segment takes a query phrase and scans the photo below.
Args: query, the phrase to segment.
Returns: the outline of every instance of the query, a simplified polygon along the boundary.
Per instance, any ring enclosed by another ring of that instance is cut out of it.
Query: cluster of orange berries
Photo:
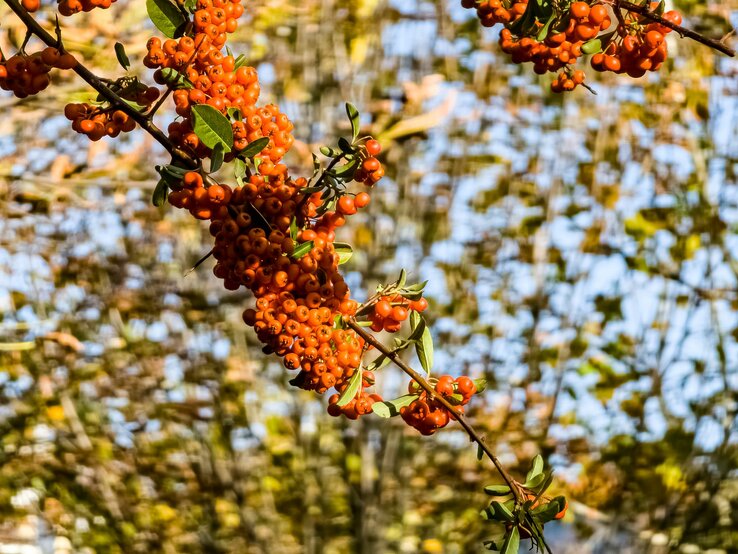
[[[59,13],[64,16],[70,16],[82,12],[89,12],[96,8],[105,9],[109,8],[116,0],[60,0],[58,7]],[[35,0],[28,0],[32,2]]]
[[[43,50],[29,55],[20,52],[5,60],[0,61],[0,89],[12,91],[17,98],[24,98],[37,94],[47,88],[50,83],[49,73],[53,67],[65,70],[74,68],[77,62],[71,54],[60,52],[56,47],[48,47]]]
[[[97,141],[105,136],[116,137],[122,132],[130,132],[136,127],[135,121],[127,114],[120,110],[101,110],[94,106],[84,103],[70,103],[65,106],[64,114],[72,123],[72,129],[79,133],[87,135],[90,140]]]
[[[503,51],[510,54],[514,63],[532,62],[536,73],[556,72],[564,68],[550,86],[554,92],[570,91],[584,82],[585,74],[581,71],[572,71],[571,67],[583,54],[583,47],[613,25],[610,9],[598,0],[593,2],[577,1],[569,5],[568,25],[564,31],[552,30],[540,41],[535,36],[546,26],[545,22],[537,21],[532,32],[527,36],[515,36],[512,25],[519,21],[528,7],[528,0],[513,0],[508,9],[502,0],[462,0],[462,5],[467,8],[475,8],[482,24],[489,27],[501,22],[505,27],[500,34],[500,44]],[[648,71],[657,71],[666,59],[667,51],[664,35],[672,30],[657,23],[643,24],[642,16],[626,11],[615,31],[615,39],[604,46],[604,51],[594,54],[590,63],[595,70],[625,73],[634,78],[640,77]],[[663,15],[664,19],[677,25],[681,24],[681,14],[672,10]],[[653,10],[658,6],[658,2],[652,2],[650,6]]]
[[[422,390],[417,383],[411,382],[407,391],[412,394],[418,394],[418,398],[400,409],[401,416],[406,423],[415,428],[423,435],[431,435],[441,428],[445,427],[454,416],[434,397],[430,397],[426,391]],[[477,390],[475,383],[468,377],[462,376],[455,379],[449,375],[439,377],[434,387],[437,394],[449,400],[455,400],[456,410],[463,412],[462,406],[468,403]],[[453,398],[458,395],[458,399]]]
[[[384,176],[384,170],[380,162],[376,157],[381,151],[381,146],[379,142],[373,139],[366,141],[365,147],[368,157],[363,160],[361,167],[358,168],[354,174],[354,178],[357,182],[361,182],[368,186],[372,186]]]
[[[370,317],[372,322],[371,329],[376,332],[384,331],[391,332],[396,332],[401,328],[401,323],[409,317],[410,311],[423,312],[428,306],[428,302],[424,297],[416,301],[410,301],[398,294],[391,296],[381,296],[373,307],[373,311]]]
[[[115,138],[122,132],[132,132],[136,126],[135,120],[123,111],[115,108],[105,108],[85,103],[70,103],[65,106],[64,114],[72,123],[72,129],[79,133],[84,134],[92,141],[97,141],[106,136]],[[159,97],[160,93],[156,87],[148,87],[144,85],[136,87],[130,87],[130,90],[122,90],[118,92],[122,98],[133,101],[143,106],[148,106]]]
[[[261,156],[276,165],[295,141],[292,134],[293,125],[287,116],[283,114],[273,105],[256,108],[260,87],[255,68],[245,66],[238,67],[233,55],[224,55],[221,51],[228,34],[236,31],[238,18],[244,11],[239,1],[218,0],[198,0],[193,18],[194,36],[188,36],[162,41],[156,37],[148,40],[144,66],[157,69],[153,78],[160,84],[166,83],[169,77],[164,70],[174,71],[187,81],[192,88],[181,88],[175,92],[174,99],[177,112],[184,120],[171,123],[168,130],[171,139],[194,153],[196,157],[203,158],[210,155],[210,151],[193,132],[191,109],[192,105],[206,104],[226,114],[230,108],[237,108],[241,114],[232,124],[234,139],[233,156],[259,137],[269,137],[270,141],[262,151]],[[269,175],[268,164],[263,171],[263,175]]]
[[[668,56],[668,51],[664,36],[673,30],[657,23],[651,23],[644,26],[639,24],[636,16],[630,14],[626,20],[626,25],[630,19],[634,24],[631,32],[618,27],[619,36],[617,40],[610,42],[603,52],[593,55],[591,61],[592,68],[598,71],[610,71],[621,74],[625,73],[634,78],[642,77],[647,71],[658,71]],[[663,14],[663,18],[679,26],[682,21],[681,14],[673,9]]]

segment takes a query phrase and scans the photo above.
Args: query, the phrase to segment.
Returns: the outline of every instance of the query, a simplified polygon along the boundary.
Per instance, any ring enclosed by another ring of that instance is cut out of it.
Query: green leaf
[[[296,217],[293,217],[291,221],[289,229],[290,233],[290,238],[294,240],[296,240],[299,232],[299,230]]]
[[[166,180],[163,178],[158,181],[152,196],[152,202],[154,206],[159,207],[163,205],[166,201],[168,192],[168,186]]]
[[[477,460],[480,461],[483,459],[484,455],[484,451],[481,445],[479,443],[477,446]]]
[[[506,504],[497,501],[493,501],[490,505],[494,510],[495,514],[499,520],[504,521],[514,521],[514,514]]]
[[[126,72],[130,66],[130,61],[125,51],[124,45],[117,41],[114,46],[116,57],[118,61],[123,68]]]
[[[350,103],[346,103],[345,108],[351,124],[353,141],[354,139],[355,141],[358,136],[360,128],[360,115],[357,109],[354,105]]]
[[[333,148],[326,146],[321,146],[320,149],[321,154],[322,154],[327,157],[334,157],[339,156],[341,152]]]
[[[375,402],[372,406],[373,412],[380,417],[385,418],[389,418],[394,417],[400,414],[400,409],[410,404],[419,396],[415,394],[407,394],[392,400],[380,402]]]
[[[297,260],[309,253],[314,247],[314,241],[310,240],[312,241],[307,241],[300,244],[295,247],[291,255],[293,259]]]
[[[540,454],[535,456],[532,462],[531,468],[527,474],[526,479],[527,483],[528,482],[535,477],[543,472],[544,462],[542,457]]]
[[[408,336],[408,341],[415,342],[420,340],[426,328],[426,324],[424,320],[420,314],[414,310],[410,312],[410,317],[409,319],[411,327],[411,333],[409,337]]]
[[[264,148],[268,145],[270,141],[269,137],[262,137],[255,140],[248,144],[246,148],[242,151],[241,151],[240,155],[245,158],[252,158],[256,155],[262,152]]]
[[[341,407],[349,403],[353,399],[355,398],[359,390],[361,384],[363,372],[359,369],[357,369],[350,379],[348,386],[346,388],[337,401],[337,405]]]
[[[342,242],[334,242],[334,249],[339,257],[338,265],[344,264],[350,260],[353,254],[353,250],[350,244]]]
[[[602,51],[602,42],[599,38],[595,38],[588,41],[582,45],[581,49],[582,53],[588,55],[595,54]]]
[[[231,107],[227,109],[227,116],[235,121],[242,121],[242,116],[241,111],[239,108],[235,107]]]
[[[545,523],[554,519],[557,514],[565,507],[566,503],[565,497],[561,496],[556,497],[546,504],[537,507],[531,510],[531,514],[536,516],[536,517],[541,523]]]
[[[547,474],[543,472],[541,472],[527,479],[524,485],[527,488],[535,490],[538,487],[546,480]]]
[[[192,106],[191,110],[193,117],[193,129],[196,134],[205,145],[210,148],[214,148],[216,144],[223,144],[224,152],[230,152],[233,142],[233,136],[231,124],[227,118],[217,109],[206,104]]]
[[[509,486],[505,485],[491,485],[484,488],[485,493],[492,496],[505,496],[511,494],[511,490]]]
[[[182,88],[191,89],[195,87],[190,80],[184,75],[175,69],[171,68],[162,68],[161,71],[162,76],[165,83],[171,85],[175,88]]]
[[[213,149],[211,156],[210,168],[210,172],[216,172],[222,166],[224,158],[224,147],[222,143],[217,143]]]
[[[519,550],[520,542],[520,537],[518,528],[515,525],[507,534],[501,550],[501,554],[518,554]]]
[[[247,61],[247,58],[242,54],[235,59],[234,68],[234,70],[246,65]]]
[[[184,4],[184,8],[190,13],[194,13],[196,11],[197,7],[197,0],[185,0]]]
[[[397,287],[400,288],[404,287],[407,278],[407,274],[404,268],[402,269],[401,270],[400,275],[397,282]]]
[[[352,145],[348,142],[348,140],[342,137],[340,139],[339,137],[338,145],[341,150],[345,153],[352,153],[353,149]]]
[[[241,158],[237,157],[234,160],[234,177],[236,181],[239,186],[243,186],[243,179],[246,174],[246,164]]]
[[[487,386],[487,380],[483,378],[479,378],[474,380],[473,381],[476,387],[476,393],[474,394],[479,394],[485,391]]]
[[[433,341],[430,329],[426,326],[423,331],[420,340],[415,343],[416,353],[423,368],[429,375],[433,365],[434,350],[433,349]]]
[[[344,321],[342,316],[338,313],[334,318],[334,323],[333,327],[336,329],[344,329],[347,327]]]
[[[392,361],[389,357],[383,354],[373,360],[366,368],[369,371],[376,371],[388,365]]]
[[[146,0],[146,5],[148,16],[154,24],[163,34],[169,38],[175,38],[177,31],[186,22],[185,18],[178,8],[171,2],[167,0]]]
[[[352,177],[353,173],[358,166],[358,159],[355,159],[347,163],[339,166],[331,172],[338,177],[346,176],[346,178],[350,180]]]

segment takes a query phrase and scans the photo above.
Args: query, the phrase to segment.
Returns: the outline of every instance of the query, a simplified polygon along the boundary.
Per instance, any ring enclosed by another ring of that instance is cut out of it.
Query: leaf
[[[351,161],[338,167],[331,172],[338,177],[346,176],[346,178],[350,180],[352,178],[353,172],[358,166],[358,158]]]
[[[309,253],[314,247],[314,241],[310,240],[302,243],[296,246],[290,256],[295,260],[297,260]]]
[[[222,166],[224,158],[224,147],[222,143],[217,143],[213,149],[211,156],[210,168],[210,172],[216,172]]]
[[[499,520],[504,521],[514,521],[514,515],[512,511],[503,503],[497,501],[493,501],[490,505],[494,510],[495,514]]]
[[[353,255],[353,248],[348,243],[340,242],[334,242],[334,251],[338,254],[339,258],[338,265],[344,264],[350,260]]]
[[[246,55],[240,54],[235,60],[234,66],[234,70],[235,70],[247,64],[247,60],[245,56]]]
[[[158,181],[152,196],[152,202],[154,206],[158,207],[162,206],[165,202],[167,198],[168,190],[168,186],[166,180],[163,178]]]
[[[397,282],[397,287],[400,288],[404,287],[407,278],[407,274],[404,268],[402,269],[401,270],[400,275]]]
[[[394,417],[400,414],[400,409],[410,404],[419,396],[415,394],[407,394],[392,400],[380,402],[375,402],[372,406],[373,412],[380,417],[385,418],[389,418]]]
[[[544,465],[543,457],[540,454],[535,456],[532,462],[531,468],[527,474],[526,481],[531,481],[531,479],[542,473]]]
[[[414,310],[410,312],[410,317],[411,333],[409,337],[408,336],[408,341],[414,342],[420,340],[424,331],[425,331],[426,325],[425,321],[419,313]]]
[[[430,329],[426,326],[424,329],[420,340],[415,343],[416,353],[423,368],[429,375],[433,365],[434,350],[433,352],[433,341]]]
[[[344,321],[342,316],[338,313],[334,318],[334,323],[333,327],[336,329],[344,329],[347,327]]]
[[[231,124],[227,118],[217,109],[207,104],[193,105],[191,109],[193,120],[193,129],[196,134],[205,145],[210,148],[214,148],[217,143],[223,144],[225,152],[230,152],[233,142],[233,136]]]
[[[520,538],[519,531],[517,525],[510,530],[506,536],[501,550],[501,554],[517,554],[519,551],[520,542]]]
[[[293,217],[291,221],[289,229],[290,233],[290,237],[292,240],[296,240],[299,230],[296,217]]]
[[[355,398],[359,390],[361,384],[363,372],[361,370],[357,369],[350,379],[349,384],[339,398],[337,402],[337,406],[341,407],[349,403],[353,399]]]
[[[242,116],[241,111],[239,108],[235,107],[231,107],[227,109],[227,116],[236,121],[242,121]]]
[[[345,108],[351,124],[353,141],[354,139],[355,141],[358,136],[360,128],[360,115],[357,109],[354,105],[350,103],[346,103]]]
[[[339,151],[327,146],[321,146],[320,149],[321,154],[322,154],[327,157],[335,157],[339,155],[340,155],[340,151]]]
[[[566,502],[565,497],[561,496],[556,497],[546,504],[537,507],[531,510],[531,514],[535,516],[541,523],[545,523],[554,519],[557,514],[564,509]]]
[[[195,87],[190,80],[184,75],[175,69],[171,68],[161,68],[161,74],[165,83],[169,84],[176,88],[182,88],[191,89]]]
[[[589,55],[597,53],[602,50],[602,42],[599,38],[595,38],[588,41],[582,45],[581,50],[583,54]]]
[[[477,450],[477,460],[480,461],[483,459],[484,455],[484,451],[481,445],[479,444],[478,443]]]
[[[383,354],[373,360],[366,368],[369,371],[376,371],[388,365],[392,361],[389,357]]]
[[[341,150],[345,153],[352,153],[353,149],[352,145],[348,142],[348,140],[342,137],[340,139],[339,137],[338,145]]]
[[[146,0],[146,5],[148,16],[154,24],[163,34],[169,38],[174,38],[179,28],[186,23],[185,17],[173,3],[167,0]]]
[[[546,473],[541,472],[530,478],[526,480],[523,486],[527,488],[535,490],[538,487],[544,482],[547,476]]]
[[[483,488],[485,493],[491,496],[505,496],[511,494],[511,490],[509,486],[505,485],[491,485]]]
[[[269,137],[262,137],[255,140],[248,144],[248,146],[239,154],[245,158],[252,158],[263,151],[270,141]]]
[[[118,61],[123,68],[126,72],[130,66],[130,61],[125,51],[124,45],[117,41],[114,46],[116,57]]]
[[[236,181],[239,186],[243,186],[243,179],[246,174],[246,164],[241,158],[237,157],[234,160],[234,177]]]
[[[485,391],[487,386],[487,380],[482,378],[481,378],[473,380],[473,381],[476,387],[476,393],[474,394],[479,394]]]

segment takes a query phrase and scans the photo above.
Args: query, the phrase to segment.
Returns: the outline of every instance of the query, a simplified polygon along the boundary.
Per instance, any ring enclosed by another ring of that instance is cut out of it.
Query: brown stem
[[[667,27],[679,33],[682,37],[686,37],[723,53],[731,57],[735,57],[735,50],[725,45],[720,41],[706,37],[695,31],[673,23],[664,18],[660,15],[650,10],[647,5],[641,5],[635,4],[626,0],[614,0],[615,9],[622,8],[630,12],[636,13],[665,27]]]
[[[191,156],[171,142],[167,136],[142,113],[130,106],[127,102],[108,87],[103,81],[84,66],[78,62],[73,69],[81,78],[114,106],[128,115],[168,151],[174,158],[178,159],[188,166],[197,168],[197,163]],[[25,10],[17,0],[3,0],[8,6],[21,20],[29,31],[35,35],[47,45],[62,48],[61,42],[54,37],[41,26],[30,13]]]
[[[517,502],[523,502],[519,484],[515,480],[502,466],[498,459],[485,443],[483,439],[460,412],[446,399],[436,393],[432,385],[421,375],[406,363],[402,359],[397,353],[389,349],[359,325],[355,319],[347,319],[347,325],[351,328],[368,343],[393,362],[424,389],[428,394],[447,409],[456,419],[469,436],[472,441],[477,443],[481,449],[492,462],[507,486],[509,486]]]

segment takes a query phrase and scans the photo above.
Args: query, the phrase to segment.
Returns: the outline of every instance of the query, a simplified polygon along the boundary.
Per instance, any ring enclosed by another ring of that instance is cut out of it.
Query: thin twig
[[[466,431],[472,441],[477,443],[481,449],[492,462],[504,481],[510,488],[512,493],[519,502],[523,500],[520,490],[520,486],[517,482],[502,466],[498,459],[485,443],[483,439],[460,412],[445,398],[437,394],[432,385],[421,375],[406,363],[402,359],[397,353],[389,349],[367,331],[354,319],[347,319],[347,325],[351,328],[368,343],[393,362],[424,389],[428,394],[448,410]]]

